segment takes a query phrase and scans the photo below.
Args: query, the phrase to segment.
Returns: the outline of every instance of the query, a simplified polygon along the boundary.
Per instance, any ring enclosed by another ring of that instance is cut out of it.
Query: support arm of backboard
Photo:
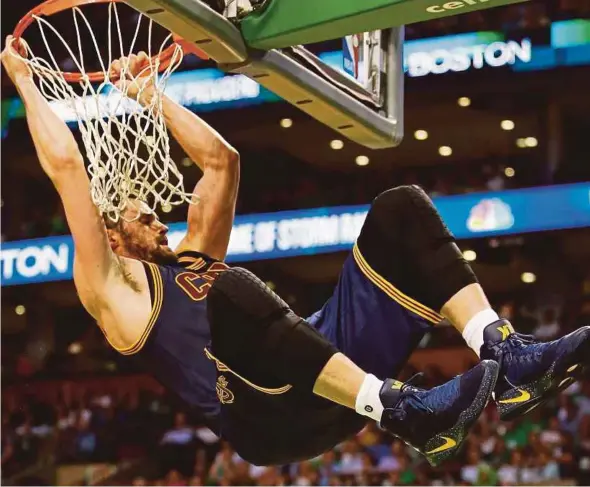
[[[241,20],[240,28],[248,46],[265,50],[324,41],[358,33],[385,29],[395,26],[406,25],[433,19],[522,2],[527,0],[340,0],[268,0],[261,9],[253,11]]]
[[[327,82],[321,75],[303,67],[289,51],[272,50],[242,65],[220,66],[229,71],[246,75],[321,122],[339,132],[347,138],[367,147],[375,149],[397,146],[403,138],[403,70],[402,58],[403,28],[390,29],[389,41],[397,50],[388,52],[386,97],[383,110],[379,112],[352,96],[347,95],[336,85],[348,83],[345,75],[330,69],[330,76],[334,82]]]

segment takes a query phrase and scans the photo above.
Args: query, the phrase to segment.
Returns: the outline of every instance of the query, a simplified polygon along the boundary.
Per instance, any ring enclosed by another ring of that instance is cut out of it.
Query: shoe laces
[[[406,404],[420,410],[431,414],[434,412],[423,400],[417,393],[424,391],[414,386],[422,379],[424,374],[420,372],[415,374],[401,385],[399,398],[395,405],[391,410],[391,412],[393,419],[401,421],[405,420],[407,416]]]
[[[515,363],[518,365],[525,365],[540,361],[542,356],[544,344],[540,343],[531,335],[516,333],[511,333],[505,341],[492,345],[492,347],[496,353],[498,363],[501,369],[505,363],[508,365]]]

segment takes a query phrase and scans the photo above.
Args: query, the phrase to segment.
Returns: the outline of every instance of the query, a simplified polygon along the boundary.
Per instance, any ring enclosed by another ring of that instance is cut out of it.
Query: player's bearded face
[[[168,265],[177,263],[178,257],[168,245],[167,237],[163,234],[155,234],[142,228],[136,228],[143,223],[139,222],[134,222],[123,226],[119,233],[126,249],[129,254],[135,258],[162,265]]]
[[[167,265],[177,263],[178,257],[168,245],[167,234],[168,230],[166,226],[160,222],[156,215],[152,212],[142,210],[141,206],[137,204],[133,206],[139,206],[139,218],[135,212],[136,208],[130,208],[136,215],[126,215],[127,219],[136,218],[132,221],[123,221],[118,229],[118,233],[124,250],[127,255],[133,258],[139,259],[158,264]]]

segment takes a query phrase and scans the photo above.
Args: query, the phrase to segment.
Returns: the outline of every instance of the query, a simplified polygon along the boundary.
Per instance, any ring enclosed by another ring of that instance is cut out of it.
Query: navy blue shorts
[[[318,312],[307,319],[313,325],[342,352],[367,372],[371,373],[382,379],[394,377],[400,372],[409,357],[429,328],[443,320],[441,315],[409,296],[373,269],[384,266],[366,260],[360,241],[356,243],[351,254],[346,260],[333,295]],[[385,265],[396,266],[395,255],[388,254],[386,244],[379,250],[379,235],[365,235],[372,230],[364,227],[363,245],[373,245],[377,247],[366,251],[376,259],[386,259]]]
[[[427,330],[444,319],[441,315],[409,294],[408,290],[427,296],[419,276],[410,271],[419,267],[409,256],[412,252],[393,251],[398,245],[383,232],[378,213],[373,205],[354,248],[346,260],[333,294],[320,311],[308,318],[308,322],[365,371],[383,379],[397,376]],[[317,397],[310,391],[299,391],[295,388],[270,389],[252,386],[244,381],[229,379],[233,394],[231,403],[222,406],[222,433],[233,445],[242,457],[255,464],[280,464],[315,457],[362,429],[368,419],[351,410]],[[432,300],[431,307],[439,307]]]

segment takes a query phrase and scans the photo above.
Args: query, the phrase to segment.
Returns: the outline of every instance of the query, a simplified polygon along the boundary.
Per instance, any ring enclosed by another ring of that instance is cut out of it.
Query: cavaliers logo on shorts
[[[217,380],[216,386],[216,390],[217,396],[221,404],[232,404],[235,398],[233,392],[228,389],[228,382],[224,375],[220,375]]]

